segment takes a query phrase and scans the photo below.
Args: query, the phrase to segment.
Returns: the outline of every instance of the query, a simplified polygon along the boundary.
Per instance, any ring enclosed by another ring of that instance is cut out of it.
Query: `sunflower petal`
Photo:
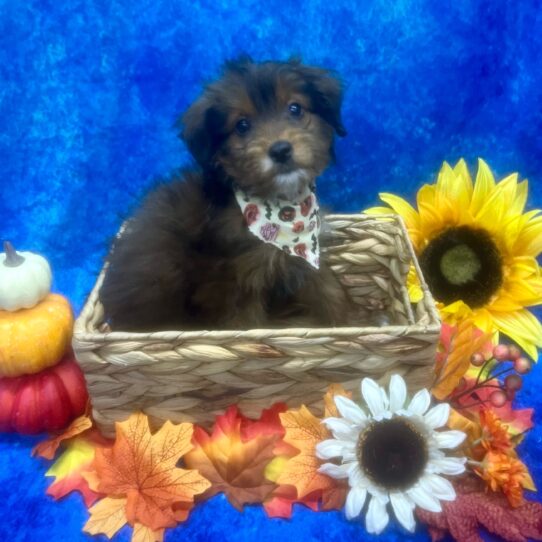
[[[442,511],[442,507],[440,503],[439,499],[433,496],[431,492],[424,489],[418,484],[412,488],[406,491],[408,495],[416,505],[423,509],[431,512],[438,513]]]
[[[416,525],[413,512],[414,506],[412,502],[405,494],[398,492],[392,492],[390,495],[390,502],[396,517],[403,527],[412,533]]]
[[[516,214],[520,215],[524,210],[525,206],[527,202],[528,194],[528,182],[529,181],[525,180],[517,184],[516,192],[516,196],[514,201],[509,210],[511,214]]]
[[[370,378],[363,378],[361,385],[361,393],[371,412],[374,418],[379,419],[383,417],[387,408],[381,388],[375,381]]]
[[[449,203],[451,207],[450,211],[456,220],[463,215],[463,211],[468,211],[473,189],[472,182],[468,173],[464,160],[461,160],[453,169],[445,162],[440,170],[437,185],[437,193],[446,200],[447,204]]]
[[[448,420],[450,412],[450,405],[446,403],[442,403],[435,406],[428,411],[424,416],[425,424],[432,429],[440,428],[445,425]]]
[[[455,448],[461,444],[466,438],[466,434],[460,431],[454,430],[446,431],[438,432],[434,433],[434,437],[437,443],[439,448],[447,448],[451,449]]]
[[[470,210],[473,215],[476,215],[480,210],[488,199],[495,187],[495,180],[486,162],[479,158],[478,163],[478,169],[472,198],[470,206]]]
[[[323,463],[317,471],[328,476],[335,479],[344,479],[349,477],[350,472],[351,468],[350,464],[345,464],[337,465],[333,463]]]
[[[339,395],[334,396],[334,401],[337,408],[342,417],[350,421],[355,424],[362,425],[367,421],[367,417],[365,413],[355,402],[345,396]]]
[[[359,432],[355,427],[344,418],[337,418],[331,417],[323,420],[322,422],[332,433],[334,438],[338,440],[343,440],[350,441],[348,440],[357,441],[358,436]]]
[[[415,394],[410,403],[407,409],[408,413],[416,415],[423,416],[429,407],[431,402],[431,398],[430,394],[427,389],[422,389]]]
[[[349,480],[349,485],[352,487],[358,486],[362,486],[366,487],[368,485],[368,481],[366,477],[362,472],[359,465],[357,458],[351,465],[348,478]]]
[[[428,492],[435,497],[441,500],[452,501],[456,499],[456,493],[452,484],[444,478],[435,474],[425,474],[421,479],[419,483],[422,489]]]
[[[402,377],[397,374],[391,376],[389,387],[389,396],[390,408],[391,412],[395,412],[403,408],[406,398],[407,394],[407,390],[406,385]]]
[[[329,439],[321,442],[316,445],[316,456],[321,459],[330,459],[344,456],[346,452],[353,451],[355,444],[351,442],[338,440],[334,439]]]
[[[456,176],[460,176],[462,178],[469,196],[469,198],[472,198],[473,188],[472,178],[471,177],[466,163],[464,159],[460,159],[456,164],[453,169]]]
[[[452,475],[459,475],[465,471],[465,466],[466,458],[446,457],[435,459],[430,460],[429,465],[433,471],[433,473],[439,474]]]
[[[385,528],[389,521],[389,516],[386,508],[386,504],[374,497],[370,499],[370,500],[366,516],[366,528],[369,533],[379,535]]]
[[[406,225],[409,229],[418,230],[420,225],[419,216],[417,212],[407,201],[400,197],[390,193],[380,193],[379,196],[381,200],[387,204],[398,214],[402,217]]]
[[[374,206],[363,210],[363,214],[380,216],[378,215],[388,215],[392,214],[392,210],[388,207],[378,206]]]
[[[346,499],[345,507],[345,511],[346,517],[350,520],[356,518],[360,514],[365,502],[367,494],[366,488],[357,486],[359,487],[353,487],[349,492]]]
[[[519,346],[524,349],[531,358],[537,360],[537,347],[542,347],[542,325],[532,313],[526,309],[511,313],[500,313],[496,312],[491,315],[497,329],[519,344]]]
[[[519,253],[535,257],[539,255],[542,251],[542,215],[537,215],[532,217],[524,226],[518,237],[515,247],[516,252]],[[541,212],[537,210],[538,211],[531,212],[533,215]]]

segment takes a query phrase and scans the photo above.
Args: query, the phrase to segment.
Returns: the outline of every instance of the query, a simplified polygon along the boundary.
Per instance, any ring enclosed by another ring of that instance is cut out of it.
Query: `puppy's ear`
[[[214,157],[225,137],[224,130],[226,115],[221,112],[213,101],[206,93],[186,111],[179,123],[182,127],[182,131],[181,136],[193,156],[200,166],[205,170],[214,169]]]
[[[223,73],[232,72],[240,74],[244,74],[253,66],[254,62],[252,58],[246,53],[243,53],[236,57],[226,61],[223,66]]]
[[[305,81],[305,91],[311,99],[313,105],[314,111],[333,127],[338,135],[342,137],[347,134],[341,119],[341,110],[343,94],[341,82],[330,72],[319,68],[304,66],[300,64],[298,59],[291,59],[290,62],[298,73]]]

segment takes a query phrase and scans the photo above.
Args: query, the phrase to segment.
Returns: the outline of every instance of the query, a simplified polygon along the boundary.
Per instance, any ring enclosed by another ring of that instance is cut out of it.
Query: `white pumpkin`
[[[46,259],[39,255],[29,252],[17,253],[10,242],[4,242],[4,253],[0,255],[0,310],[11,311],[33,307],[48,295],[51,289],[52,275],[50,267]]]

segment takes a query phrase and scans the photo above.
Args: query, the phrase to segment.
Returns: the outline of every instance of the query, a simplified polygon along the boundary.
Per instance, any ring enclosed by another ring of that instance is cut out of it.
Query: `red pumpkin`
[[[75,418],[84,413],[88,399],[88,395],[84,378],[81,370],[70,352],[56,365],[38,373],[11,378],[0,378],[0,431],[13,431],[24,434],[30,434],[63,429]]]

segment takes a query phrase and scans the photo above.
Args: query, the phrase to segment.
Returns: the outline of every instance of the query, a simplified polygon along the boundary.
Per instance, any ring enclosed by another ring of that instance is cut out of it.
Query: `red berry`
[[[510,359],[510,350],[508,346],[509,345],[500,344],[495,346],[493,350],[493,354],[494,358],[498,361],[505,361]]]
[[[513,391],[521,389],[522,385],[522,380],[520,376],[516,374],[511,374],[506,377],[505,382],[505,387],[509,390],[513,390]]]
[[[506,392],[507,399],[510,401],[513,401],[515,397],[516,392],[515,390],[507,389]]]
[[[490,394],[490,401],[493,406],[497,407],[501,407],[505,405],[508,399],[506,394],[504,391],[500,390],[496,390]]]
[[[521,357],[521,351],[517,346],[513,345],[512,344],[509,348],[509,354],[510,358],[508,358],[512,361],[515,361]]]
[[[480,353],[476,353],[472,355],[471,360],[472,365],[476,367],[480,367],[485,363],[485,359],[483,355]]]
[[[531,369],[531,363],[528,359],[523,357],[520,357],[514,361],[514,368],[516,372],[520,374],[524,374],[528,373]]]

